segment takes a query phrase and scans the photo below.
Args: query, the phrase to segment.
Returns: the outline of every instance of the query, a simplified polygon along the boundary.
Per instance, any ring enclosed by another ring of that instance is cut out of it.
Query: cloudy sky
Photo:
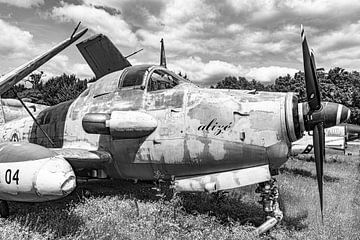
[[[164,38],[168,65],[170,69],[187,73],[191,80],[205,86],[213,84],[228,75],[243,76],[261,81],[270,81],[281,75],[292,74],[302,68],[302,61],[300,39],[300,24],[304,24],[310,46],[314,49],[318,67],[330,68],[336,66],[352,70],[360,70],[360,1],[350,0],[337,1],[321,0],[225,0],[221,1],[195,0],[68,0],[64,1],[46,0],[0,0],[0,73],[4,73],[31,59],[69,36],[79,21],[90,30],[83,39],[97,33],[102,33],[108,36],[125,56],[141,48],[145,50],[129,59],[133,64],[144,63],[158,64],[160,39]],[[82,58],[74,44],[42,67],[47,76],[57,75],[63,73],[74,73],[81,78],[92,77],[93,73]]]

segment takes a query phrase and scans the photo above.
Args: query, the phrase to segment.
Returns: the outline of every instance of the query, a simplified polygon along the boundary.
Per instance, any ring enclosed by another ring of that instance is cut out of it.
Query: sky
[[[210,86],[221,80],[226,76],[242,76],[264,82],[274,81],[276,77],[288,74],[292,75],[296,72],[303,69],[301,47],[300,24],[304,25],[310,47],[314,49],[317,67],[328,69],[336,66],[350,70],[360,71],[360,1],[350,0],[337,1],[323,0],[225,0],[221,1],[211,0],[68,0],[64,1],[46,0],[0,0],[0,74],[3,74],[33,58],[70,36],[77,23],[81,20],[83,28],[87,27],[89,30],[82,40],[99,33],[107,35],[125,56],[141,48],[145,49],[128,60],[133,64],[159,64],[160,52],[160,39],[164,37],[168,68],[176,72],[186,73],[193,82],[203,86]],[[82,78],[90,78],[94,75],[74,44],[40,68],[49,77],[66,73],[73,73]]]

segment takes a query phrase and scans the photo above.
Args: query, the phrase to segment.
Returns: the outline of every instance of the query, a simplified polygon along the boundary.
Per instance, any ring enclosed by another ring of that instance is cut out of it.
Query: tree
[[[63,75],[51,78],[44,84],[43,89],[43,94],[42,103],[49,105],[55,105],[62,102],[74,99],[82,92],[87,88],[87,80],[81,80],[77,78],[74,74],[68,75],[64,73]]]
[[[26,98],[30,100],[35,103],[47,105],[53,105],[69,100],[74,99],[82,92],[87,88],[87,80],[82,80],[78,79],[75,75],[68,75],[64,73],[63,75],[50,78],[47,82],[43,83],[44,81],[40,78],[44,75],[41,71],[40,73],[32,74],[27,81],[28,81],[32,84],[32,88],[27,88],[22,84],[15,85],[14,88],[20,98]],[[17,98],[11,89],[2,95],[3,98]]]
[[[225,77],[225,79],[219,82],[215,85],[215,88],[235,89],[251,90],[255,89],[259,91],[262,91],[266,89],[266,88],[262,83],[255,80],[254,79],[249,82],[245,77],[241,77],[239,76],[238,78],[231,76],[227,76],[229,77]]]
[[[44,73],[45,72],[41,71],[37,73],[33,73],[29,75],[28,79],[25,80],[25,82],[30,82],[32,85],[32,89],[36,89],[41,90],[42,88],[43,82],[42,84],[42,79],[41,79]]]

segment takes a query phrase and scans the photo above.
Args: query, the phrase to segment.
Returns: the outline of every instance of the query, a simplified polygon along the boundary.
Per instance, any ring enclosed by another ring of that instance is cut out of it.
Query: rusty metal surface
[[[120,72],[116,72],[113,79],[111,74],[90,85],[74,102],[68,103],[67,107],[53,107],[42,112],[39,117],[47,113],[56,117],[45,126],[53,140],[59,139],[58,147],[94,151],[99,150],[109,152],[113,159],[113,165],[110,176],[118,178],[129,178],[152,179],[156,172],[161,172],[165,177],[194,175],[246,168],[269,164],[273,166],[280,166],[286,159],[290,142],[286,131],[286,98],[293,96],[286,93],[253,92],[237,90],[202,89],[189,82],[182,82],[173,88],[149,92],[145,89],[139,88],[119,88]],[[134,139],[117,139],[109,135],[86,133],[82,126],[82,121],[86,113],[99,113],[110,114],[115,111],[133,111],[145,112],[157,120],[157,128],[150,135]],[[11,139],[11,131],[19,131],[19,140],[35,139],[38,144],[47,146],[39,132],[33,130],[33,123],[29,118],[7,122],[0,131],[3,142]],[[154,69],[163,68],[159,67],[150,67],[148,72],[144,76],[144,86],[146,87]],[[107,85],[105,91],[104,85],[105,81]]]
[[[56,149],[51,149],[51,150],[65,159],[71,164],[73,168],[99,169],[105,168],[106,165],[112,163],[112,158],[109,152],[103,151],[90,151],[82,149],[60,148]]]
[[[19,100],[13,99],[1,99],[0,119],[1,123],[9,122],[10,121],[28,116],[28,114],[21,104]],[[48,107],[48,106],[44,105],[25,102],[25,104],[31,112],[35,115],[39,114],[41,111]]]
[[[179,178],[175,180],[175,187],[176,191],[183,192],[194,192],[203,191],[212,192],[230,189],[237,188],[261,182],[269,181],[271,177],[268,165],[263,165],[261,166],[253,167],[237,170],[233,170],[224,172],[208,174],[207,175],[191,177],[187,178]]]

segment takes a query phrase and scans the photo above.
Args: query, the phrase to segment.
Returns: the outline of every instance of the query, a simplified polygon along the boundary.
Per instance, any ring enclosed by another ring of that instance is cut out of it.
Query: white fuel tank
[[[2,143],[0,146],[0,199],[10,201],[33,202],[41,202],[59,199],[66,196],[74,190],[76,186],[76,179],[75,174],[70,164],[62,157],[57,155],[53,152],[46,148],[35,144],[25,143]]]

